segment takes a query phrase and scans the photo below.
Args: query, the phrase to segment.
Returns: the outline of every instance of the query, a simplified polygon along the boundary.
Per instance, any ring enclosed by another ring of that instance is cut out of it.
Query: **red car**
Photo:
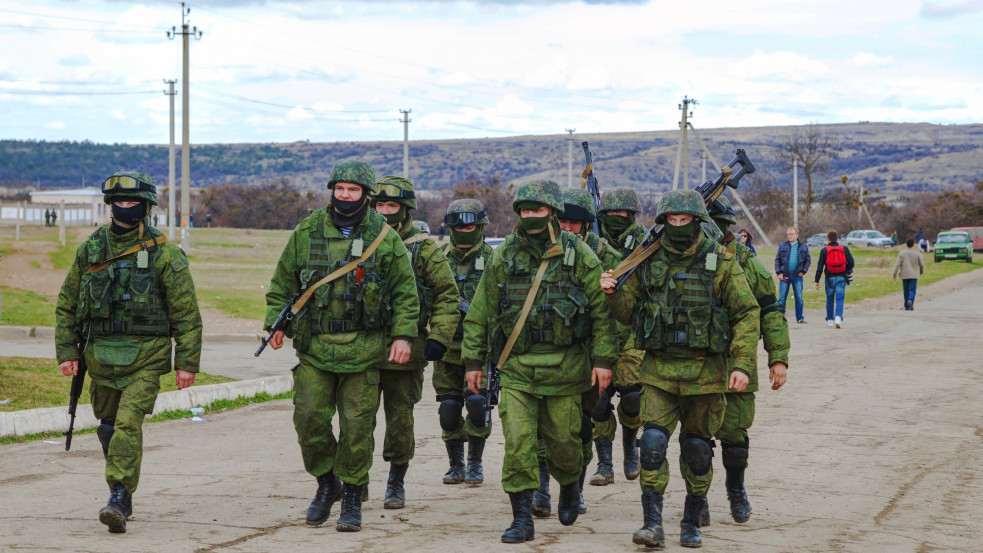
[[[971,241],[972,241],[974,251],[983,251],[983,227],[957,227],[950,230],[955,231],[963,231],[968,233]]]

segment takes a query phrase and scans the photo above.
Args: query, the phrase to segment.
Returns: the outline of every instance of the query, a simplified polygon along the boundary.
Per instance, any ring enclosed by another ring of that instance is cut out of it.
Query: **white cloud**
[[[119,120],[125,120],[128,118],[127,117],[122,110],[118,109],[111,109],[110,113],[114,119]]]
[[[44,128],[48,129],[59,130],[67,128],[65,122],[61,121],[52,121],[44,124]]]
[[[783,80],[802,82],[812,80],[825,75],[828,70],[827,65],[821,61],[789,51],[783,51],[772,53],[766,53],[757,49],[753,54],[729,67],[729,74],[734,77],[741,76],[753,80],[776,78]]]
[[[470,74],[462,72],[455,72],[444,76],[437,80],[436,83],[441,86],[448,86],[448,87],[472,84],[476,82],[476,79]]]
[[[298,106],[289,110],[286,115],[286,119],[289,121],[305,121],[314,117],[305,108]]]
[[[879,56],[864,52],[859,52],[851,58],[851,62],[856,66],[861,68],[878,67],[894,64],[894,56]]]

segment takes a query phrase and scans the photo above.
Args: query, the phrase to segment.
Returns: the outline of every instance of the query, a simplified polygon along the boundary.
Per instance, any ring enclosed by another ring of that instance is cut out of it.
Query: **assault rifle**
[[[599,215],[601,208],[601,201],[599,187],[593,168],[593,157],[592,152],[587,141],[583,141],[582,146],[584,150],[586,159],[586,165],[582,175],[582,188],[584,188],[591,194],[594,207],[595,215]],[[592,225],[593,231],[596,236],[600,237],[600,225],[596,222]]]
[[[485,428],[491,421],[491,411],[499,404],[500,388],[500,380],[499,367],[495,366],[497,362],[494,358],[494,353],[489,353],[484,379],[485,387],[480,389],[480,394],[471,394],[465,402],[468,413],[468,417],[475,426]],[[509,305],[504,284],[497,284],[502,312],[507,309]],[[499,347],[491,349],[501,349],[502,344],[498,343]]]
[[[80,353],[78,361],[78,368],[75,375],[73,375],[70,390],[70,401],[68,411],[70,418],[70,422],[69,429],[62,434],[66,436],[65,450],[69,452],[71,445],[78,402],[81,397],[87,368],[83,353],[83,348],[79,348]]]
[[[284,307],[279,314],[277,318],[271,326],[268,336],[261,339],[261,344],[254,354],[256,358],[264,351],[269,341],[277,331],[285,330],[293,319],[294,315],[292,308],[300,296],[300,290],[291,296]]]
[[[737,149],[734,159],[725,167],[715,179],[707,181],[695,189],[702,197],[708,207],[721,195],[726,187],[737,189],[739,182],[744,176],[755,172],[755,168],[743,149]],[[616,284],[615,290],[620,289],[641,262],[661,246],[661,238],[664,231],[662,224],[655,224],[647,231],[645,241],[629,255],[615,271]],[[713,225],[710,232],[715,231],[719,234],[719,230]]]

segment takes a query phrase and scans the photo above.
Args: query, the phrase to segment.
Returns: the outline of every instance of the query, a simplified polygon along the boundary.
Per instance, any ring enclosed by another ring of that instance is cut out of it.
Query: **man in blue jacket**
[[[803,275],[807,273],[811,264],[811,259],[807,244],[798,240],[798,229],[790,226],[787,231],[788,240],[781,243],[778,248],[775,260],[775,271],[780,279],[778,298],[778,304],[784,314],[786,301],[790,285],[793,289],[795,306],[796,323],[806,323],[803,313],[803,300],[802,296],[803,280]]]

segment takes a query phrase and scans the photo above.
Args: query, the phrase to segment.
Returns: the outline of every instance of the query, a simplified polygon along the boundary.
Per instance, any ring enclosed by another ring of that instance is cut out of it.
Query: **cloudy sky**
[[[676,128],[682,96],[697,98],[692,121],[697,128],[873,121],[966,123],[983,121],[983,0],[687,0],[637,0],[359,1],[189,0],[188,22],[204,34],[191,42],[191,143],[403,140],[400,109],[411,109],[410,139],[439,139],[547,134],[663,130]],[[182,23],[179,1],[3,0],[0,13],[0,139],[87,140],[102,143],[167,143],[169,106],[164,79],[181,79],[181,39],[169,40],[166,32]],[[175,104],[180,119],[181,95]]]

